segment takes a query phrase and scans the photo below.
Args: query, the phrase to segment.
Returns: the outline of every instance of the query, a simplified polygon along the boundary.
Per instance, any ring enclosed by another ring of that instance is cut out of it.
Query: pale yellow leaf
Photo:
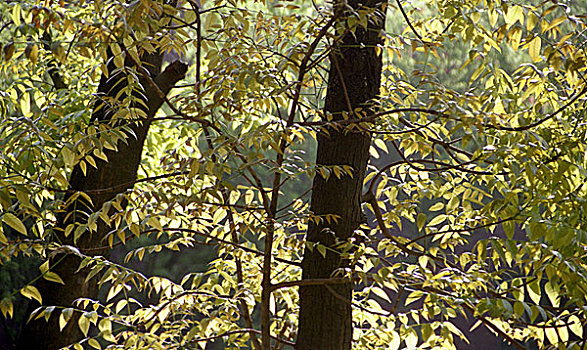
[[[27,231],[25,226],[21,220],[13,214],[11,213],[5,213],[2,218],[3,222],[14,229],[20,233],[21,233],[26,236]]]
[[[529,47],[529,55],[533,62],[537,62],[541,60],[540,54],[541,50],[541,38],[537,36],[530,42]]]

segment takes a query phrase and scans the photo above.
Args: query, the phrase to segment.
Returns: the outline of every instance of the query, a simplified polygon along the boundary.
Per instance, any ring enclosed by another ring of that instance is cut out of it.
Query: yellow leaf
[[[24,93],[19,103],[22,114],[26,117],[30,117],[32,115],[31,110],[31,105],[30,96],[28,93]]]
[[[386,153],[388,153],[388,149],[387,146],[383,140],[379,139],[375,139],[375,141],[374,142],[377,147],[382,150]]]
[[[5,213],[2,218],[3,222],[14,229],[20,233],[21,233],[26,236],[27,231],[25,226],[20,219],[15,216],[14,214],[10,213]]]
[[[87,336],[88,330],[89,330],[90,322],[89,318],[84,315],[83,315],[79,318],[78,323],[78,325],[84,336]]]
[[[513,6],[509,8],[505,17],[506,24],[511,25],[515,24],[518,20],[522,25],[524,22],[524,12],[522,7],[518,6]]]
[[[533,62],[537,62],[541,60],[540,54],[541,50],[541,38],[537,36],[530,42],[529,47],[529,55]]]
[[[40,293],[37,288],[31,285],[27,285],[20,290],[20,293],[24,296],[29,299],[33,299],[37,300],[41,305],[42,303],[42,298]]]
[[[521,40],[522,35],[522,31],[519,27],[515,27],[508,33],[508,37],[510,40],[510,44],[513,50],[518,50]]]
[[[489,20],[491,27],[495,27],[495,26],[497,22],[498,17],[498,13],[494,8],[493,10],[489,10],[488,13]]]
[[[527,28],[528,31],[531,31],[536,26],[538,22],[538,18],[534,13],[530,12],[528,15],[526,28]]]
[[[63,285],[65,285],[64,281],[62,280],[60,276],[55,273],[56,272],[47,271],[43,276],[43,278],[49,281],[56,282],[54,283],[59,283]]]
[[[555,344],[558,343],[559,338],[555,327],[554,326],[550,326],[550,327],[545,328],[545,333],[548,340],[551,344]]]
[[[6,318],[8,315],[11,319],[13,315],[13,304],[11,299],[9,298],[5,298],[0,301],[0,310],[5,318]]]
[[[445,221],[447,217],[445,214],[440,214],[432,219],[428,224],[429,227],[431,227],[439,224]]]
[[[444,208],[444,203],[440,202],[437,202],[429,208],[429,211],[438,211]]]
[[[493,112],[497,114],[505,114],[505,109],[503,104],[501,100],[502,99],[498,97],[496,101],[495,100],[495,105],[493,109]]]
[[[423,213],[419,213],[417,217],[417,224],[418,230],[422,230],[425,224],[427,219],[427,215]]]
[[[548,32],[550,30],[556,27],[568,19],[566,15],[563,15],[553,20],[549,25],[545,27],[543,25],[542,33]]]
[[[63,313],[59,316],[59,326],[61,332],[67,324],[67,321]]]
[[[576,335],[581,338],[582,338],[583,334],[583,330],[580,319],[575,315],[573,315],[569,317],[568,321],[569,325],[569,329]]]
[[[401,344],[401,338],[399,334],[395,331],[392,331],[392,340],[390,345],[390,349],[395,350],[399,349],[399,348]]]
[[[376,295],[386,301],[390,303],[392,302],[386,292],[382,289],[378,287],[373,287],[371,291]]]
[[[92,347],[96,349],[101,349],[101,347],[99,343],[96,339],[92,338],[88,340],[88,344]]]
[[[528,285],[528,292],[530,297],[534,303],[539,304],[540,302],[541,297],[540,292],[540,286],[538,282],[538,280],[534,280],[533,282]]]

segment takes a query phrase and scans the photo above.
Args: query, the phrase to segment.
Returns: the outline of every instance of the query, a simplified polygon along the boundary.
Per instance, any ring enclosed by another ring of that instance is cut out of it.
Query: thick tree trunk
[[[73,232],[65,237],[64,230],[67,225],[74,222],[81,223],[80,215],[71,215],[74,210],[90,212],[99,210],[103,204],[131,187],[136,178],[145,139],[152,119],[163,103],[163,98],[179,80],[183,79],[188,67],[179,61],[175,62],[161,72],[162,54],[145,55],[142,63],[147,67],[152,80],[143,75],[140,82],[144,89],[147,119],[137,122],[133,121],[130,127],[135,135],[129,135],[125,142],[118,142],[118,152],[105,150],[108,161],[96,159],[97,167],[88,166],[85,176],[79,165],[74,168],[70,178],[70,190],[65,199],[70,198],[74,191],[86,191],[92,200],[92,206],[80,199],[67,207],[65,213],[59,217],[54,236],[56,241],[65,244],[73,244]],[[96,281],[84,282],[89,271],[85,269],[77,272],[81,260],[75,254],[58,255],[50,260],[55,264],[52,270],[64,280],[65,286],[41,279],[37,285],[46,306],[72,307],[74,300],[82,297],[95,299],[98,293]],[[47,323],[44,318],[28,322],[22,330],[17,346],[18,350],[54,350],[82,339],[83,335],[79,329],[75,317],[60,333],[58,321],[60,309],[56,309]],[[105,251],[92,250],[106,244],[103,239],[110,228],[99,219],[97,232],[83,234],[75,245],[82,250],[89,249],[88,255],[105,254]],[[98,95],[113,98],[125,84],[116,84],[120,77],[113,76],[115,66],[109,65],[110,79],[103,76],[99,84]],[[98,101],[94,106],[92,121],[106,124],[112,116],[113,109]],[[126,65],[134,65],[128,59]],[[153,88],[153,82],[159,89]]]
[[[329,278],[339,268],[343,267],[341,257],[334,243],[348,239],[358,227],[361,220],[361,192],[369,155],[371,136],[355,128],[351,130],[337,130],[331,129],[319,135],[316,163],[320,165],[350,165],[353,169],[353,177],[343,176],[339,179],[332,175],[327,180],[318,174],[314,178],[310,210],[316,215],[334,214],[339,216],[338,222],[330,224],[324,220],[319,224],[310,223],[307,234],[307,241],[319,243],[329,247],[324,258],[317,249],[305,250],[302,266],[304,279]],[[354,9],[373,10],[374,14],[370,16],[368,29],[357,27],[353,33],[347,31],[336,45],[330,58],[330,68],[327,94],[325,104],[325,111],[333,114],[335,120],[342,118],[341,112],[348,112],[360,107],[369,114],[373,112],[373,99],[377,98],[379,92],[382,61],[376,50],[376,46],[381,43],[381,32],[384,21],[383,5],[377,0],[363,1],[361,8],[358,1],[339,1],[335,4],[339,7],[336,11],[343,11],[340,17],[342,22],[348,16],[344,4]],[[352,319],[351,315],[352,283],[326,286],[300,286],[300,311],[297,350],[345,350],[351,348],[352,336]]]

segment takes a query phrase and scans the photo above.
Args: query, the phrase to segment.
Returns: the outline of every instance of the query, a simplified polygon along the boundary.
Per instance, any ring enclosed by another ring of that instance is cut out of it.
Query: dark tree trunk
[[[350,165],[353,169],[353,177],[343,176],[339,179],[333,175],[326,180],[320,175],[314,176],[311,203],[311,211],[316,215],[334,214],[339,216],[338,222],[329,224],[324,219],[320,224],[310,223],[307,234],[307,241],[319,243],[329,247],[324,258],[317,249],[305,250],[302,266],[304,279],[329,278],[339,268],[344,267],[336,242],[348,239],[361,222],[361,192],[368,160],[371,138],[369,134],[354,128],[350,130],[331,130],[318,136],[317,165]],[[343,118],[341,113],[360,108],[368,114],[373,112],[375,105],[373,101],[379,94],[382,61],[375,48],[380,43],[384,20],[383,6],[379,0],[362,1],[362,9],[373,11],[368,28],[358,27],[353,32],[347,31],[335,46],[331,57],[328,87],[324,110],[332,114],[335,120]],[[352,334],[352,319],[351,315],[352,283],[326,286],[300,286],[300,311],[297,350],[345,350],[351,348]],[[356,10],[361,6],[358,1],[339,1],[335,3],[343,24],[348,13],[343,4]]]
[[[65,237],[64,230],[71,223],[83,223],[82,215],[71,215],[74,210],[82,210],[90,213],[99,210],[105,202],[112,200],[117,194],[125,192],[136,179],[144,142],[152,119],[163,103],[163,98],[179,80],[183,79],[188,67],[179,61],[172,63],[161,73],[162,54],[144,55],[142,65],[148,68],[150,79],[143,72],[140,82],[144,89],[143,94],[147,106],[145,110],[147,117],[140,121],[125,120],[120,122],[131,122],[130,129],[135,133],[126,137],[126,142],[117,142],[118,151],[103,150],[109,160],[107,162],[96,158],[97,169],[88,164],[86,176],[79,166],[74,167],[70,180],[69,192],[65,197],[66,202],[76,190],[86,192],[92,200],[92,204],[84,203],[81,198],[68,206],[63,214],[58,217],[58,222],[54,234],[55,241],[66,244],[73,244],[73,232]],[[54,306],[71,307],[74,300],[82,297],[95,299],[99,293],[95,279],[89,282],[85,281],[89,271],[85,269],[77,272],[81,258],[72,254],[60,254],[51,259],[54,266],[51,271],[56,272],[64,281],[63,285],[44,280],[40,280],[37,286],[42,296],[44,306]],[[54,350],[83,339],[83,335],[78,327],[76,318],[71,319],[67,326],[60,333],[58,319],[61,309],[56,309],[48,321],[42,318],[28,322],[23,328],[17,346],[18,350]],[[102,102],[114,97],[125,84],[116,84],[121,77],[114,74],[115,67],[111,63],[108,68],[110,72],[109,77],[103,76],[98,87],[98,96],[107,97],[95,103],[91,121],[98,123],[108,123],[112,116],[114,107]],[[105,255],[107,251],[95,248],[106,245],[103,239],[110,228],[99,218],[97,232],[83,234],[74,244],[83,252],[85,248],[88,255]],[[127,60],[126,66],[137,66],[132,60]],[[37,306],[31,306],[30,311]],[[153,83],[159,88],[154,88]]]

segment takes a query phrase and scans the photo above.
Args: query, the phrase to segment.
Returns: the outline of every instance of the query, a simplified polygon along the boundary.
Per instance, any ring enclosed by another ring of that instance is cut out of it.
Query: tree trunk
[[[334,214],[339,217],[337,223],[328,223],[325,219],[319,224],[310,221],[306,241],[319,243],[328,247],[324,258],[317,249],[305,250],[302,265],[304,279],[329,278],[339,268],[343,267],[340,251],[335,242],[347,240],[359,226],[361,219],[361,195],[366,168],[369,157],[370,135],[355,128],[351,130],[336,130],[332,128],[319,135],[316,161],[317,165],[350,165],[353,169],[353,177],[343,176],[339,179],[333,175],[326,179],[319,175],[314,176],[311,203],[311,211],[316,215]],[[368,114],[373,113],[374,105],[373,101],[379,94],[382,61],[375,48],[380,42],[384,21],[383,5],[377,0],[369,0],[360,5],[358,1],[338,1],[335,5],[343,24],[350,14],[345,5],[354,9],[371,10],[368,28],[358,27],[352,32],[347,29],[339,42],[335,44],[330,59],[328,87],[324,110],[338,120],[342,119],[342,112],[349,112],[359,107]],[[350,349],[352,340],[352,318],[351,313],[352,283],[326,286],[300,286],[300,311],[297,350],[335,350]]]
[[[84,203],[81,198],[68,206],[63,214],[59,216],[54,235],[55,241],[73,245],[73,232],[65,237],[64,230],[71,223],[84,223],[79,215],[72,212],[82,210],[90,213],[100,210],[103,204],[131,187],[136,178],[145,139],[152,119],[163,103],[163,98],[179,80],[183,79],[188,67],[177,60],[161,73],[162,54],[144,55],[142,64],[148,69],[150,78],[143,72],[140,82],[144,89],[146,119],[139,121],[132,121],[130,127],[135,135],[129,135],[125,142],[118,142],[118,151],[105,150],[108,162],[96,158],[97,169],[88,165],[85,176],[79,166],[75,166],[71,174],[69,190],[65,197],[65,202],[77,191],[86,191],[93,203]],[[74,300],[82,297],[96,299],[98,292],[96,281],[85,282],[89,270],[85,269],[77,272],[81,258],[72,254],[60,254],[51,259],[53,272],[57,273],[64,281],[65,285],[43,280],[37,284],[45,306],[72,307]],[[77,326],[77,317],[70,320],[66,327],[60,333],[58,319],[61,309],[57,308],[47,322],[42,318],[28,322],[21,332],[17,346],[18,350],[55,350],[83,339],[83,335]],[[120,78],[114,74],[115,66],[111,63],[108,67],[110,72],[109,77],[102,76],[98,89],[98,94],[109,98],[98,100],[94,106],[92,121],[100,123],[108,123],[112,116],[113,110],[106,101],[115,97],[124,84],[116,84]],[[103,239],[110,228],[99,219],[97,232],[83,234],[74,244],[83,252],[85,248],[89,255],[106,254],[106,250],[94,249],[106,245]],[[125,65],[135,67],[136,63],[127,59]],[[37,306],[30,306],[30,312]]]

